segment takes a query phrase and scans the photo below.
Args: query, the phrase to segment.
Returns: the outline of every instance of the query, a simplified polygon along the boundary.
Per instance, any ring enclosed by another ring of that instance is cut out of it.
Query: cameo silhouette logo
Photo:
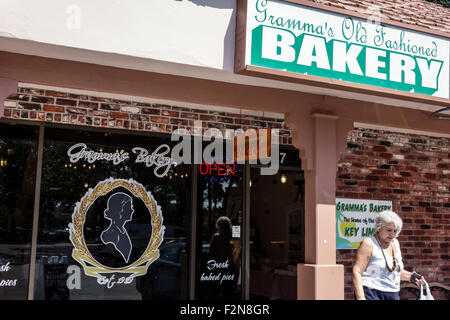
[[[101,239],[104,244],[113,244],[115,249],[121,254],[127,264],[131,254],[132,244],[126,229],[123,227],[126,223],[132,220],[132,215],[134,211],[132,203],[132,198],[128,195],[119,191],[108,198],[108,207],[104,212],[104,217],[112,222],[109,226],[101,235]]]
[[[89,190],[75,206],[72,216],[72,221],[69,225],[70,239],[74,247],[72,257],[81,264],[87,276],[96,277],[99,284],[112,288],[116,284],[130,284],[135,277],[145,275],[149,266],[159,258],[159,247],[163,241],[165,229],[161,210],[151,193],[146,191],[143,185],[131,179],[129,180],[109,178],[98,183],[94,188]],[[103,225],[98,221],[103,221]]]

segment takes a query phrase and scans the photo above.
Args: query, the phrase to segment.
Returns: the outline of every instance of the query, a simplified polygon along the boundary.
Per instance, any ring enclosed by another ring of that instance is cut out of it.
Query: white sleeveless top
[[[404,267],[399,244],[397,239],[392,240],[395,247],[395,256],[397,260],[397,264],[400,268],[397,267],[392,273],[387,269],[385,260],[383,254],[382,249],[374,236],[369,237],[371,238],[373,245],[373,250],[367,267],[362,276],[362,284],[369,288],[387,292],[400,292],[400,274]],[[389,254],[385,254],[387,262],[389,267],[392,268],[393,264],[393,257]]]

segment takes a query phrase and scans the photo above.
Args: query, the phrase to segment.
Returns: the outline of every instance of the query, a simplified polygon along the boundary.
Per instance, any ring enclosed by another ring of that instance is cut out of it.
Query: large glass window
[[[164,154],[171,146],[170,137],[155,137],[51,128],[45,130],[36,268],[35,299],[187,299],[188,249],[187,237],[189,224],[190,192],[190,166],[170,164],[170,151]]]
[[[241,278],[242,258],[242,243],[241,243],[243,223],[243,165],[227,163],[226,159],[219,158],[215,163],[209,164],[204,163],[198,166],[197,207],[197,234],[196,299],[242,299],[242,283]]]
[[[195,279],[194,299],[242,299],[244,290],[242,247],[249,248],[250,276],[249,291],[251,299],[296,299],[296,265],[304,260],[304,180],[297,149],[284,147],[280,149],[282,163],[279,172],[272,176],[261,176],[259,166],[227,163],[229,159],[217,159],[214,164],[176,165],[171,162],[170,152],[178,141],[172,142],[168,135],[152,135],[56,128],[45,128],[41,174],[39,206],[35,206],[35,195],[39,128],[34,126],[0,124],[0,299],[27,299],[29,282],[33,283],[34,299],[188,299],[189,279]],[[245,226],[244,186],[248,182],[250,187],[250,226]],[[34,209],[38,215],[37,242],[31,244]],[[36,248],[35,269],[30,270],[31,248]],[[249,231],[250,243],[242,243],[244,233]],[[244,170],[249,166],[250,175],[245,182]],[[197,243],[188,243],[194,231]],[[188,257],[195,245],[195,260]],[[191,225],[190,216],[195,216],[196,226]],[[36,276],[29,280],[29,273]],[[192,178],[193,167],[197,171]],[[191,206],[197,210],[191,213]]]
[[[32,228],[37,160],[38,128],[28,126],[0,124],[0,300],[11,299],[27,299],[30,258],[30,249]]]

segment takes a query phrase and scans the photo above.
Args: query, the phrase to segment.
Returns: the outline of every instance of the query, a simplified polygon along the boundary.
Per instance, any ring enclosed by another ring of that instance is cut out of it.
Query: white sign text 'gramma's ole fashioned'
[[[340,80],[444,98],[449,98],[449,58],[450,42],[447,38],[385,25],[304,6],[288,2],[272,0],[247,0],[246,35],[245,65],[250,65],[308,75]]]

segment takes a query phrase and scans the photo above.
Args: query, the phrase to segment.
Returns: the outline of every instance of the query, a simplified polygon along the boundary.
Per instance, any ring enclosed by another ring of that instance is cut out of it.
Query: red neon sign
[[[223,164],[213,163],[209,164],[207,163],[203,163],[199,166],[199,170],[201,174],[206,175],[212,175],[213,173],[217,173],[217,175],[222,176],[226,176],[230,175],[235,176],[236,166],[235,164],[231,164],[221,163]]]

